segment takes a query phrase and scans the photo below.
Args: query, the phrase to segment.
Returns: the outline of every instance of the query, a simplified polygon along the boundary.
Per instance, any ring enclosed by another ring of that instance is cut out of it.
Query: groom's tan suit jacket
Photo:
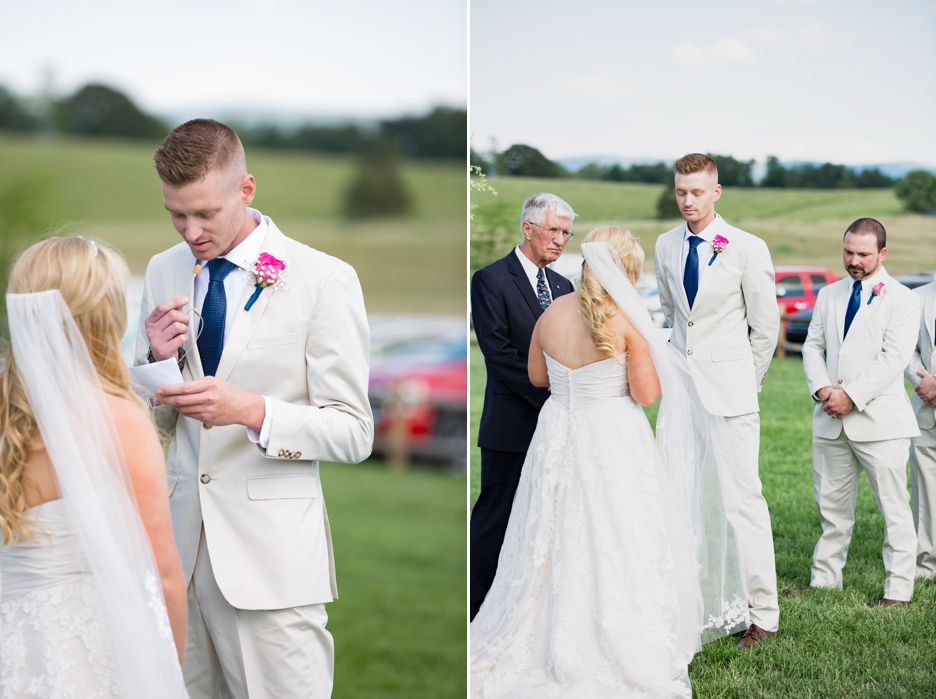
[[[869,442],[918,436],[919,432],[904,385],[904,370],[910,360],[919,330],[919,297],[894,279],[881,267],[878,273],[863,283],[864,295],[846,337],[844,333],[845,316],[854,281],[848,276],[820,290],[802,353],[809,393],[815,398],[817,391],[826,386],[843,389],[854,403],[854,408],[841,419],[831,418],[817,403],[813,418],[813,435],[829,439],[837,439],[844,428],[847,439],[856,442]],[[884,284],[885,292],[868,303],[869,290],[879,282]]]
[[[167,464],[174,533],[187,582],[192,578],[202,523],[215,577],[220,590],[229,603],[239,609],[279,609],[333,601],[337,594],[331,538],[319,474],[319,460],[356,463],[370,455],[373,434],[372,413],[368,399],[369,334],[361,289],[355,271],[344,262],[285,237],[267,217],[268,229],[261,249],[285,262],[288,290],[264,289],[250,310],[243,309],[254,289],[250,284],[242,298],[226,300],[239,305],[215,376],[244,390],[272,398],[272,429],[266,450],[249,440],[244,425],[209,426],[178,414],[172,406],[159,406],[156,420],[173,434]],[[158,303],[181,293],[189,286],[196,261],[184,242],[153,258],[147,269],[136,355],[138,363],[145,363],[149,345],[143,321]],[[186,382],[204,378],[197,345],[191,349],[182,373]],[[193,345],[199,319],[193,318],[186,348]]]
[[[921,320],[918,331],[917,342],[906,370],[906,377],[916,387],[922,380],[917,371],[922,370],[930,374],[936,373],[936,300],[936,281],[913,290],[920,300],[921,308]],[[911,403],[916,416],[917,424],[921,431],[921,436],[916,441],[916,445],[936,446],[936,409],[914,392]]]
[[[719,216],[715,233],[728,239],[727,248],[709,265],[711,253],[699,257],[706,267],[700,278],[697,294],[691,311],[683,283],[683,251],[686,223],[663,234],[656,241],[655,258],[662,310],[673,328],[670,342],[686,355],[693,380],[705,407],[712,414],[729,417],[758,412],[757,397],[776,347],[779,330],[779,312],[775,292],[775,274],[766,244],[755,236],[729,225]]]

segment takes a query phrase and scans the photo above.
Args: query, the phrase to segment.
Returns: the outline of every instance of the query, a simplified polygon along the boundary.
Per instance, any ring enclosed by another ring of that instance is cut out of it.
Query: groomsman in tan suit
[[[911,500],[918,540],[916,563],[916,576],[930,578],[936,577],[936,409],[936,333],[936,281],[914,290],[920,300],[920,324],[916,346],[906,373],[907,377],[916,387],[912,402],[921,435],[912,439],[910,456],[911,470]]]
[[[849,276],[820,290],[803,350],[803,364],[810,393],[816,403],[813,420],[813,484],[823,534],[815,547],[810,586],[840,588],[852,532],[860,471],[866,472],[885,523],[883,557],[886,574],[883,599],[868,606],[901,606],[913,597],[916,542],[907,488],[906,465],[912,437],[920,435],[904,385],[904,370],[910,360],[919,330],[919,297],[890,277],[882,265],[887,254],[885,228],[875,219],[863,218],[853,222],[844,235],[843,260]]]
[[[753,648],[762,637],[776,635],[779,620],[774,553],[770,517],[758,474],[759,434],[758,395],[777,343],[779,322],[774,270],[766,243],[755,236],[728,225],[713,209],[721,193],[715,161],[703,154],[689,154],[675,162],[675,195],[686,223],[660,236],[656,242],[655,265],[662,307],[673,330],[670,342],[686,355],[695,386],[708,412],[724,417],[732,438],[735,484],[740,508],[732,521],[743,557],[752,624],[739,642],[739,648]]]
[[[242,144],[231,128],[212,120],[198,118],[173,129],[153,158],[161,181],[163,202],[183,242],[154,257],[147,268],[136,354],[138,363],[178,359],[184,382],[159,389],[157,419],[172,436],[167,462],[173,528],[188,586],[188,646],[184,674],[191,699],[215,699],[224,683],[234,699],[327,699],[332,691],[334,646],[324,605],[337,597],[332,545],[318,461],[358,462],[369,455],[372,442],[372,414],[367,396],[369,337],[362,293],[356,274],[349,264],[286,237],[270,218],[251,208],[257,184],[247,170]],[[255,287],[260,258],[278,260],[280,279],[274,286]],[[190,323],[191,306],[201,314]]]

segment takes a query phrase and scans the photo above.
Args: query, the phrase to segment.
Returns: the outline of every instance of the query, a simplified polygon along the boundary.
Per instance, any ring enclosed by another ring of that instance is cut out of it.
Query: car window
[[[800,297],[804,296],[804,291],[801,279],[799,275],[792,275],[782,277],[777,280],[777,296],[786,298],[793,297]]]
[[[818,291],[829,283],[826,277],[823,275],[812,274],[810,278],[814,293],[818,293]]]

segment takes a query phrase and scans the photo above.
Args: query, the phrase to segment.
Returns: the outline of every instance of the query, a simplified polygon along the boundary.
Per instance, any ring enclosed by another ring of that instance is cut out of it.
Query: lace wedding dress
[[[691,697],[687,667],[689,659],[677,648],[676,639],[681,622],[675,579],[683,573],[674,561],[665,522],[665,484],[659,480],[658,453],[652,430],[639,404],[628,395],[626,367],[612,358],[571,370],[546,355],[552,394],[544,406],[523,469],[493,586],[471,626],[471,696],[491,699],[498,697]]]
[[[52,500],[25,512],[31,523],[35,541],[0,547],[0,569],[2,573],[2,597],[0,601],[0,695],[1,699],[74,697],[99,699],[126,696],[114,669],[100,596],[62,500]]]

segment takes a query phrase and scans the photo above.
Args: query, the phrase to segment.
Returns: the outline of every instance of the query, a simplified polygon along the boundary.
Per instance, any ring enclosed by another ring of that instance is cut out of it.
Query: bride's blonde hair
[[[56,289],[60,291],[83,337],[105,392],[127,399],[143,407],[143,402],[131,389],[129,371],[120,349],[120,341],[127,326],[127,287],[129,274],[126,262],[118,253],[101,242],[82,237],[54,237],[34,244],[17,259],[11,272],[8,293],[29,293]],[[28,402],[11,347],[6,347],[0,358],[0,503],[0,526],[5,544],[31,536],[22,516],[25,509],[24,470],[31,453],[44,448],[33,412]]]
[[[593,274],[587,263],[583,263],[581,278],[578,290],[581,300],[581,312],[596,347],[611,357],[617,358],[620,354],[616,351],[615,341],[619,338],[607,328],[607,322],[618,310],[617,305]],[[613,247],[622,262],[625,272],[635,286],[640,276],[645,256],[644,251],[628,230],[619,227],[607,225],[599,227],[588,233],[584,242],[607,242]]]

